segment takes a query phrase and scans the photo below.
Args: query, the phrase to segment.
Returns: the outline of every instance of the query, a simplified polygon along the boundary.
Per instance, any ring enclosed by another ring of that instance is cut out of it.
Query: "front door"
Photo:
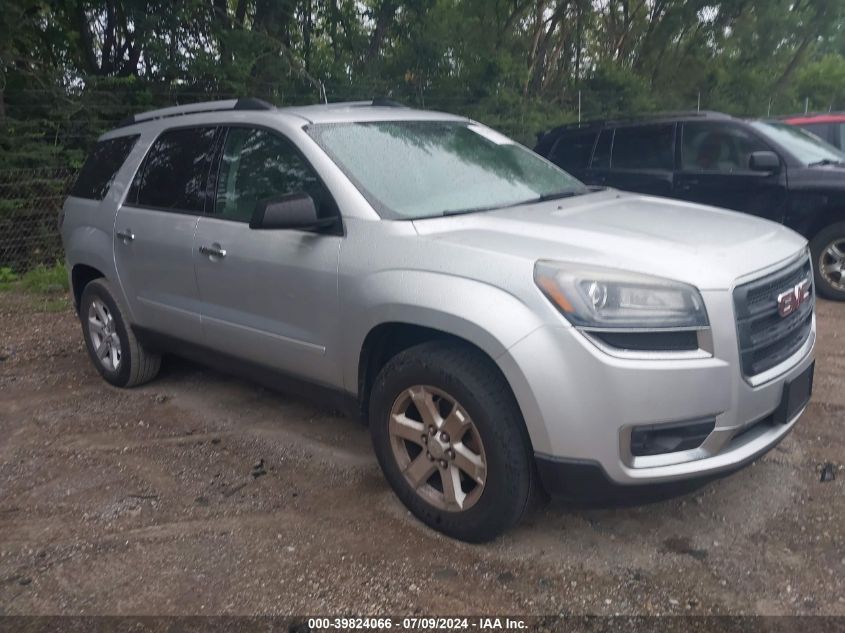
[[[213,127],[196,127],[164,131],[153,144],[137,173],[126,200],[117,213],[114,228],[114,252],[119,279],[135,323],[147,329],[188,341],[201,342],[200,303],[194,271],[193,242],[199,217],[204,208],[206,180],[212,157],[217,129]]]
[[[215,202],[209,214],[199,220],[196,237],[195,271],[202,303],[204,336],[208,345],[216,350],[324,384],[340,384],[339,365],[334,357],[339,326],[338,279],[338,262],[341,239],[337,231],[320,232],[251,229],[249,223],[259,201],[291,193],[304,192],[311,195],[323,215],[338,214],[334,202],[312,168],[290,142],[275,132],[249,127],[231,127],[227,133],[215,184]]]
[[[683,125],[681,148],[680,169],[675,176],[675,197],[698,203],[740,211],[782,223],[785,215],[787,196],[786,174],[784,168],[772,173],[750,170],[749,165],[750,155],[756,151],[771,151],[770,147],[745,127],[728,122],[690,122]]]

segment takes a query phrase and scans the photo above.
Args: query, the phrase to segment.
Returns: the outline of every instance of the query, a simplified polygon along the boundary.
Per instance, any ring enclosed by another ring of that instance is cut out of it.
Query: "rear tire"
[[[370,428],[375,451],[386,478],[399,498],[417,518],[429,526],[453,538],[471,542],[487,542],[520,521],[533,496],[536,478],[530,443],[521,413],[506,381],[492,361],[479,351],[465,345],[443,342],[430,342],[413,347],[398,354],[385,365],[375,379],[370,398]]]
[[[133,387],[152,380],[158,373],[161,365],[161,356],[144,348],[137,339],[126,316],[127,312],[105,279],[100,278],[89,282],[84,288],[80,302],[79,311],[86,347],[92,362],[104,379],[113,385],[120,387]]]
[[[818,294],[832,300],[845,301],[845,222],[839,222],[828,226],[821,230],[810,242],[813,264],[815,286]]]

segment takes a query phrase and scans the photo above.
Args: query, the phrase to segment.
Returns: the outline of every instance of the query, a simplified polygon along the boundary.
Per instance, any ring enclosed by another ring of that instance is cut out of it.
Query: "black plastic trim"
[[[592,503],[617,502],[621,500],[636,501],[666,495],[682,494],[707,483],[730,475],[752,463],[776,447],[792,430],[793,426],[774,442],[738,462],[704,474],[692,474],[672,481],[637,484],[622,484],[612,481],[599,462],[555,457],[540,453],[535,453],[535,462],[542,487],[551,496],[579,503]],[[775,414],[771,414],[750,425],[737,434],[732,441],[751,428],[763,423],[771,423]]]
[[[666,454],[699,448],[715,428],[716,421],[714,417],[710,418],[681,422],[636,426],[631,429],[630,450],[632,455],[637,457]]]
[[[188,342],[163,334],[151,329],[133,325],[133,331],[140,342],[146,347],[156,352],[178,356],[210,367],[222,373],[253,381],[270,389],[303,397],[325,407],[333,408],[353,418],[361,418],[361,412],[356,396],[336,387],[302,379],[276,369],[219,352],[203,345]]]
[[[551,496],[572,502],[590,504],[646,501],[660,496],[684,494],[710,482],[726,477],[742,469],[772,450],[792,431],[791,427],[788,432],[779,437],[776,441],[742,460],[718,470],[702,474],[695,474],[671,481],[642,484],[622,484],[612,481],[598,462],[551,457],[543,454],[535,453],[535,462],[542,487]]]

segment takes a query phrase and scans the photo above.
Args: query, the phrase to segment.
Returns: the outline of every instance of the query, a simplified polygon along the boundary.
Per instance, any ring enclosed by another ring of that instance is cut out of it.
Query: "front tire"
[[[813,261],[814,278],[817,291],[823,297],[834,300],[845,301],[845,222],[839,222],[826,227],[811,240],[810,245]]]
[[[469,346],[433,341],[405,350],[390,360],[378,374],[370,395],[370,428],[375,451],[386,478],[399,498],[417,518],[431,527],[451,537],[470,542],[486,542],[516,524],[525,512],[535,486],[533,457],[521,413],[506,381],[489,358]]]
[[[151,380],[157,375],[161,364],[161,356],[144,348],[137,339],[126,316],[126,312],[110,285],[105,279],[96,279],[87,284],[83,291],[79,308],[79,313],[86,345],[91,361],[105,380],[113,385],[120,387],[130,387],[142,384]]]

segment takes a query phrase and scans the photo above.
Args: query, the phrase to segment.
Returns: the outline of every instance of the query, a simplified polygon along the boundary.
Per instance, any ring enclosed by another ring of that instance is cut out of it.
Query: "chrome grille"
[[[733,294],[736,313],[740,356],[743,374],[750,377],[762,373],[784,361],[801,348],[811,331],[815,296],[814,287],[810,300],[805,302],[794,312],[785,317],[779,315],[777,297],[782,293],[790,290],[805,279],[812,281],[812,271],[809,259],[802,259],[787,267],[767,276],[736,287]]]

